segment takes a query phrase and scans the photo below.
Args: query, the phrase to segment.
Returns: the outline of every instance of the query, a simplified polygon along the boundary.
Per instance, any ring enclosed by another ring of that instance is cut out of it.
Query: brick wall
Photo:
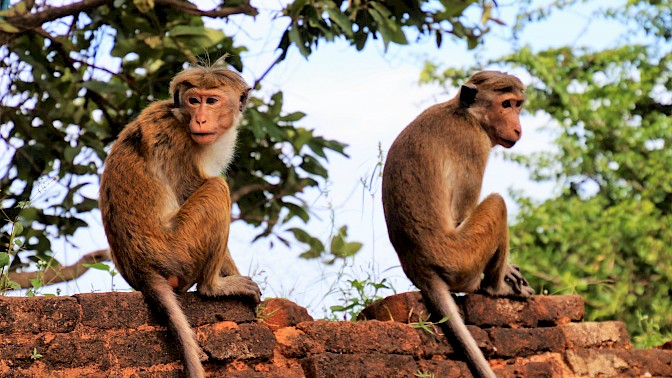
[[[201,346],[208,356],[204,366],[211,377],[410,377],[431,373],[435,377],[469,377],[469,370],[438,329],[425,321],[427,311],[418,292],[411,292],[389,297],[365,310],[358,322],[334,322],[312,319],[304,308],[284,299],[270,299],[263,302],[258,317],[252,304],[229,299],[209,300],[190,294],[182,295],[181,300]],[[168,333],[162,321],[158,322],[148,310],[140,293],[103,293],[77,295],[70,297],[0,298],[0,377],[181,377],[182,366],[172,335]],[[498,299],[477,295],[457,297],[470,329],[499,377],[672,377],[672,349],[633,350],[624,325],[618,322],[581,322],[584,314],[583,301],[579,296],[537,296],[525,301]]]

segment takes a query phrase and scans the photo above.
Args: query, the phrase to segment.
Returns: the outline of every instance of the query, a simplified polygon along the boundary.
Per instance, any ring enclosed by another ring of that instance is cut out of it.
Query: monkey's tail
[[[457,343],[462,347],[470,368],[474,377],[483,378],[497,378],[492,370],[489,363],[484,356],[460,315],[459,309],[447,285],[444,281],[440,281],[440,287],[436,288],[429,293],[424,294],[428,297],[429,301],[441,315],[448,318],[444,325],[448,327],[451,334],[457,339]]]
[[[173,290],[165,278],[158,275],[152,275],[149,279],[147,287],[143,293],[158,310],[159,314],[167,314],[170,329],[174,335],[178,338],[183,354],[184,363],[187,375],[192,378],[201,378],[205,377],[205,373],[199,357],[200,348],[196,341],[194,334],[186,316],[179,303]]]

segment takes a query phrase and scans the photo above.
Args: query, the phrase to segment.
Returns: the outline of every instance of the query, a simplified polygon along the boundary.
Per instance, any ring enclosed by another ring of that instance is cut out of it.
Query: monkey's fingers
[[[534,290],[530,286],[528,282],[524,277],[520,271],[519,267],[514,265],[510,265],[507,273],[505,277],[505,282],[514,290],[515,294],[526,297],[534,294]]]
[[[261,292],[258,285],[249,277],[236,275],[230,275],[232,276],[218,277],[214,285],[199,285],[197,289],[199,294],[207,296],[244,296],[252,298],[258,304],[260,301]]]

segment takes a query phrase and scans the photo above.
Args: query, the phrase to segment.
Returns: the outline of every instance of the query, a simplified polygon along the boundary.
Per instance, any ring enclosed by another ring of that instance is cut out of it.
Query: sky
[[[386,52],[381,41],[369,41],[365,49],[359,52],[342,40],[331,43],[320,42],[319,46],[306,60],[296,49],[264,79],[262,91],[255,95],[263,97],[281,89],[284,93],[284,110],[288,112],[301,111],[308,115],[298,125],[311,129],[318,135],[346,143],[348,158],[331,154],[327,166],[331,178],[320,191],[310,191],[305,198],[314,216],[307,228],[326,243],[333,228],[332,215],[336,226],[348,225],[348,240],[363,242],[363,248],[352,260],[328,266],[318,260],[303,260],[298,257],[304,247],[298,243],[288,249],[278,243],[271,250],[267,241],[252,242],[256,232],[241,222],[232,224],[230,248],[241,272],[251,276],[260,284],[264,297],[285,297],[307,308],[314,317],[323,318],[328,307],[339,303],[339,291],[349,286],[346,281],[352,279],[386,280],[398,292],[412,290],[413,286],[405,277],[387,235],[380,196],[381,180],[376,169],[380,150],[385,153],[399,132],[425,108],[451,98],[455,93],[433,85],[419,86],[418,81],[425,60],[429,59],[447,67],[467,67],[510,52],[516,45],[530,45],[535,49],[567,45],[586,46],[597,49],[612,46],[618,42],[613,23],[591,19],[589,9],[612,2],[600,1],[558,14],[543,22],[527,28],[516,43],[508,34],[508,26],[492,25],[493,31],[485,37],[487,43],[476,52],[467,50],[464,42],[446,39],[439,50],[432,39],[406,46],[390,45]],[[249,17],[233,17],[225,24],[218,22],[210,25],[221,27],[239,43],[250,50],[242,56],[245,67],[242,75],[251,83],[262,74],[279,53],[274,50],[285,25],[271,19],[272,11],[281,9],[281,2],[259,0],[252,3],[261,10],[255,21]],[[553,196],[553,185],[532,183],[525,168],[502,159],[502,147],[495,147],[484,178],[483,196],[495,191],[504,195],[511,215],[517,208],[507,193],[511,189],[518,189],[539,200]],[[62,264],[73,264],[81,254],[107,247],[99,213],[88,219],[91,227],[77,232],[75,239],[79,249],[63,243],[54,243],[55,256]],[[106,272],[90,271],[76,282],[47,287],[41,292],[69,294],[115,290],[124,291],[130,289],[120,276],[110,277]],[[527,153],[551,148],[551,134],[543,129],[551,122],[543,115],[523,115],[523,139],[513,148],[517,152]],[[514,23],[511,1],[498,1],[500,8],[493,15],[510,25]],[[529,83],[529,74],[513,70],[525,83]],[[371,184],[367,189],[362,180]]]

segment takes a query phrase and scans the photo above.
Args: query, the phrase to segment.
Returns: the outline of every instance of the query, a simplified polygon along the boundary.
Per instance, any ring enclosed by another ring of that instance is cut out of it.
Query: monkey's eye
[[[523,103],[523,101],[517,101],[516,103],[516,107],[521,107]]]
[[[189,103],[193,105],[196,105],[200,103],[199,99],[195,97],[190,97],[188,100]]]
[[[218,99],[214,97],[209,97],[208,99],[207,97],[206,103],[210,105],[212,105],[218,102]]]
[[[510,100],[506,100],[502,102],[502,106],[505,108],[510,108],[512,105]]]

